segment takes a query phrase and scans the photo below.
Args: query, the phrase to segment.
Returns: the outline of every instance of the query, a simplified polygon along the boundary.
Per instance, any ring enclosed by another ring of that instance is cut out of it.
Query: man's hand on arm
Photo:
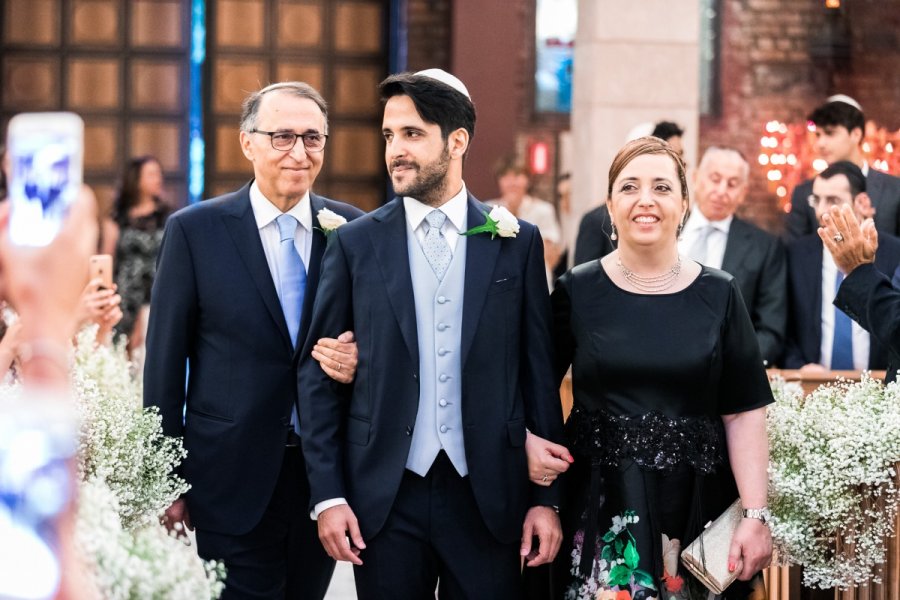
[[[341,504],[329,508],[319,513],[317,518],[319,538],[327,554],[335,560],[347,561],[357,565],[363,565],[362,561],[359,557],[360,551],[366,547],[361,535],[356,517],[349,505]]]
[[[358,361],[358,350],[353,331],[345,331],[337,339],[329,338],[322,338],[318,340],[312,351],[312,357],[319,362],[321,368],[328,376],[340,383],[349,384],[354,380]]]
[[[555,509],[547,506],[533,506],[527,513],[524,523],[520,551],[520,555],[525,558],[525,564],[529,567],[534,567],[552,562],[556,556],[561,546],[562,536],[560,521]],[[533,537],[538,537],[538,545],[534,548]]]

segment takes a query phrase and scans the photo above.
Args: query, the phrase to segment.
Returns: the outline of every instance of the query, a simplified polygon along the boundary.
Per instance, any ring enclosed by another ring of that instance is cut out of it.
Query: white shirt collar
[[[861,170],[864,176],[864,177],[868,177],[869,172],[870,168],[868,162],[866,161],[865,160],[861,166]]]
[[[468,193],[464,182],[461,190],[448,201],[439,207],[456,229],[460,233],[466,230],[467,206]],[[425,218],[434,208],[410,197],[402,197],[408,223],[413,231],[417,230]]]
[[[694,208],[691,212],[685,227],[685,231],[694,231],[699,230],[711,224],[717,230],[728,234],[730,230],[730,226],[733,220],[733,214],[719,221],[712,221],[708,220],[699,208]]]
[[[266,198],[259,188],[257,183],[254,179],[249,191],[251,205],[258,230],[266,227],[283,213]],[[307,232],[312,232],[312,217],[309,190],[307,191],[296,205],[285,213],[292,215]]]

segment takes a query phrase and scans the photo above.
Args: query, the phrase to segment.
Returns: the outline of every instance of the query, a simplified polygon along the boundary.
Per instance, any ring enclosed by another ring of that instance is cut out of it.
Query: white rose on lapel
[[[480,233],[491,233],[491,240],[498,236],[505,238],[515,238],[520,229],[520,225],[515,216],[504,207],[496,206],[490,213],[483,211],[485,219],[485,223],[462,232],[462,234],[467,236]]]
[[[507,238],[516,236],[520,229],[520,226],[516,218],[507,208],[500,206],[496,206],[491,211],[489,216],[496,224],[497,234],[501,237]]]
[[[321,229],[326,236],[327,236],[341,226],[347,223],[346,218],[326,208],[323,208],[317,212],[317,219]]]

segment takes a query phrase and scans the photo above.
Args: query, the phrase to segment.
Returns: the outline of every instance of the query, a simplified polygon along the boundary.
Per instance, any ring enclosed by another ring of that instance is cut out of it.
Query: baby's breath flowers
[[[900,461],[900,385],[893,383],[886,386],[865,374],[858,383],[840,382],[822,386],[805,398],[799,386],[775,379],[772,383],[776,401],[768,410],[768,428],[770,444],[770,507],[773,517],[771,527],[778,555],[783,562],[804,565],[804,585],[845,588],[879,581],[878,567],[885,562],[886,542],[893,532],[900,498],[897,466]]]

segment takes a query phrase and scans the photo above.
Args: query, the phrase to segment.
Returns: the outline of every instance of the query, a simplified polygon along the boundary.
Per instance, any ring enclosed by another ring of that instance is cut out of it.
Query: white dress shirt
[[[689,256],[689,251],[707,226],[711,226],[715,229],[709,233],[705,265],[714,268],[721,269],[733,215],[719,221],[709,221],[699,209],[695,208],[690,215],[678,243],[679,253],[685,256]]]
[[[251,206],[259,232],[264,252],[273,282],[280,282],[278,270],[278,256],[281,239],[279,229],[275,221],[283,212],[269,201],[259,189],[256,180],[251,185],[249,193]],[[292,215],[299,223],[295,233],[295,247],[302,260],[307,273],[310,258],[312,241],[312,218],[309,191],[286,214]]]
[[[831,364],[834,335],[834,326],[835,308],[833,301],[836,295],[835,284],[837,273],[837,267],[830,253],[826,249],[823,253],[822,270],[821,336],[820,359],[819,363],[829,369]],[[853,363],[854,370],[868,370],[870,346],[870,338],[868,333],[854,321],[850,321],[852,325]]]
[[[464,182],[461,190],[448,201],[438,208],[448,217],[441,229],[444,237],[453,253],[460,234],[468,229],[467,224],[467,204],[468,194]],[[436,209],[411,197],[404,197],[403,202],[407,221],[420,244],[424,242],[426,228],[422,225],[427,215]]]

